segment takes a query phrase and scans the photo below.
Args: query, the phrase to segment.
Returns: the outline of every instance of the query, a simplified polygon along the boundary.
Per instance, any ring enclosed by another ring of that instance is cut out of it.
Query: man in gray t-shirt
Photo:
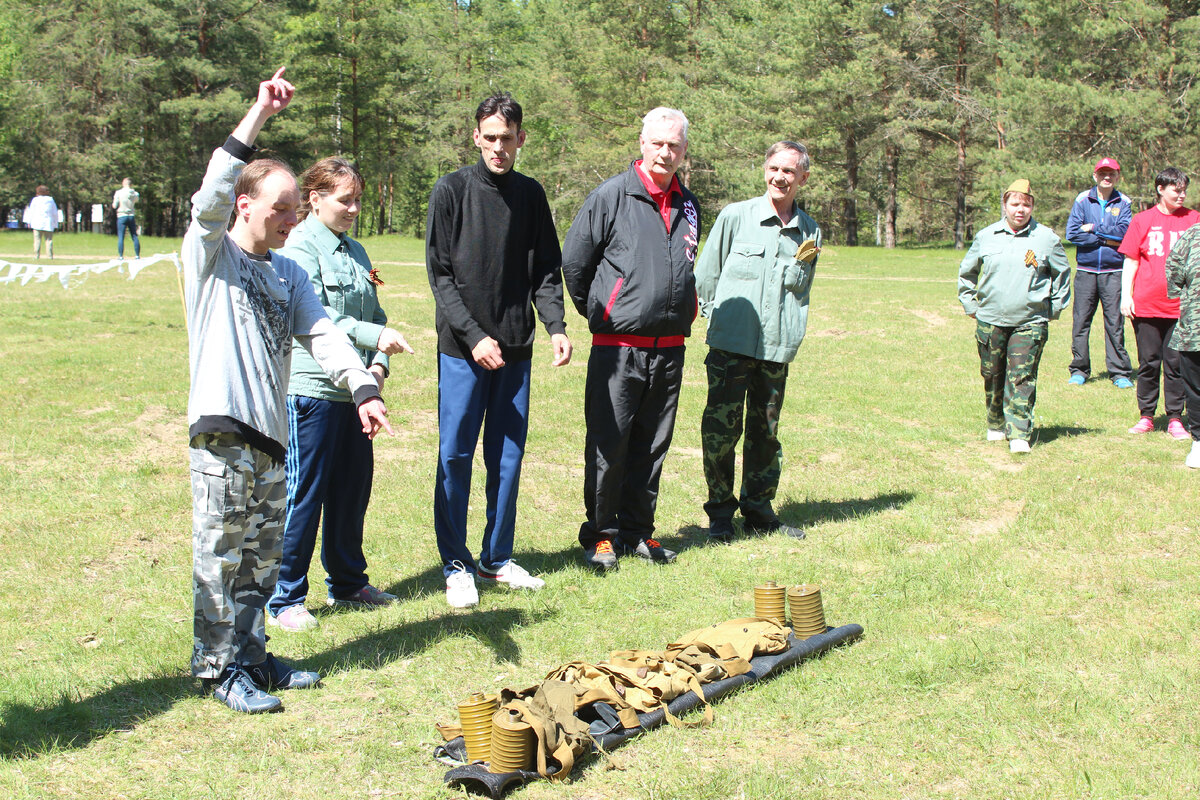
[[[135,215],[135,207],[140,197],[139,193],[132,188],[131,179],[127,177],[122,180],[122,188],[116,191],[113,196],[112,207],[116,209],[117,219],[118,253],[119,258],[123,258],[125,231],[129,231],[135,249],[135,258],[140,258],[140,243]]]
[[[293,173],[284,163],[264,158],[250,163],[255,138],[267,119],[287,107],[295,90],[279,72],[259,86],[258,99],[222,147],[214,152],[201,187],[192,198],[192,218],[181,249],[185,280],[191,384],[188,411],[193,517],[194,646],[191,669],[229,708],[248,713],[278,710],[283,704],[265,690],[303,688],[317,684],[320,675],[290,668],[266,651],[264,610],[275,584],[280,561],[286,496],[284,463],[287,437],[285,402],[293,340],[309,351],[334,383],[351,392],[365,433],[372,438],[382,426],[391,432],[377,383],[346,336],[328,317],[301,266],[275,253],[296,223],[299,193]]]

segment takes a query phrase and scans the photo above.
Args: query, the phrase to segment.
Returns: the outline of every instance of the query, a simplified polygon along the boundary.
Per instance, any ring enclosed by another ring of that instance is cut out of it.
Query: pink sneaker
[[[1173,438],[1177,440],[1191,440],[1191,435],[1179,419],[1171,419],[1168,424],[1167,433]]]
[[[1132,434],[1143,434],[1152,432],[1154,428],[1153,419],[1150,417],[1142,416],[1134,426],[1128,429],[1128,432]]]
[[[296,604],[286,608],[277,616],[267,613],[266,620],[268,624],[289,632],[301,632],[319,628],[319,622],[307,609],[303,604]]]

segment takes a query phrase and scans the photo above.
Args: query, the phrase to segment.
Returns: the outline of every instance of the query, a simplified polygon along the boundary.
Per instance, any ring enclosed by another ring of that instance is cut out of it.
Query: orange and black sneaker
[[[643,539],[634,549],[623,544],[623,549],[629,554],[661,564],[673,563],[676,559],[677,553],[664,547],[658,542],[651,538]]]
[[[585,560],[588,565],[598,570],[605,571],[618,569],[618,560],[611,539],[601,539],[592,547],[585,548]]]

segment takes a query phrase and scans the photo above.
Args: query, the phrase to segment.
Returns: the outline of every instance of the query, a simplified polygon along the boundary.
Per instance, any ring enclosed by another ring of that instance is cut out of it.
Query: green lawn
[[[587,760],[567,786],[540,782],[512,793],[518,798],[1184,798],[1200,792],[1194,688],[1198,681],[1197,477],[1182,465],[1188,446],[1161,433],[1135,439],[1124,431],[1137,417],[1133,395],[1102,380],[1068,389],[1069,319],[1054,324],[1043,364],[1033,453],[1019,458],[984,440],[983,395],[971,327],[954,298],[957,252],[827,248],[813,290],[809,334],[792,369],[782,427],[786,463],[778,510],[810,533],[803,543],[777,536],[714,547],[705,545],[699,423],[705,393],[703,323],[693,333],[674,444],[666,465],[658,514],[660,540],[681,553],[673,567],[626,561],[615,575],[597,576],[582,568],[575,539],[581,512],[585,328],[571,311],[567,322],[578,348],[570,366],[552,370],[547,336],[539,336],[517,542],[518,559],[549,583],[536,595],[486,591],[477,610],[451,613],[444,602],[430,515],[437,435],[434,311],[416,240],[366,239],[385,281],[383,303],[418,355],[395,359],[386,395],[398,436],[379,440],[366,546],[372,581],[402,599],[384,611],[323,616],[319,631],[271,638],[273,652],[326,675],[322,689],[284,695],[286,713],[257,718],[238,715],[200,694],[191,677],[190,504],[186,454],[187,346],[176,275],[167,263],[148,268],[133,282],[111,271],[64,290],[57,282],[0,285],[0,629],[0,792],[5,798],[421,798],[458,796],[442,786],[434,721],[454,719],[454,704],[473,691],[530,683],[571,659],[600,660],[617,648],[661,648],[686,630],[753,611],[752,588],[766,581],[820,584],[829,622],[864,625],[861,641],[720,701],[712,728],[656,730],[616,751],[621,771]],[[56,264],[111,257],[113,237],[58,235]],[[28,251],[29,236],[0,236],[0,259]],[[481,529],[483,480],[477,480],[471,520]],[[142,253],[166,252],[178,242],[145,238]],[[1103,364],[1102,326],[1096,321],[1092,359]],[[315,564],[313,609],[322,594],[320,566]]]

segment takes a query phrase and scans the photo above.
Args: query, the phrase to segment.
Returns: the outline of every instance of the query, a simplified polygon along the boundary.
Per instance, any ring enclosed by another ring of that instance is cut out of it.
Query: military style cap
[[[1016,192],[1025,194],[1032,198],[1034,197],[1029,180],[1025,179],[1018,179],[1013,181],[1003,193],[1002,198],[1007,197],[1008,193]]]

